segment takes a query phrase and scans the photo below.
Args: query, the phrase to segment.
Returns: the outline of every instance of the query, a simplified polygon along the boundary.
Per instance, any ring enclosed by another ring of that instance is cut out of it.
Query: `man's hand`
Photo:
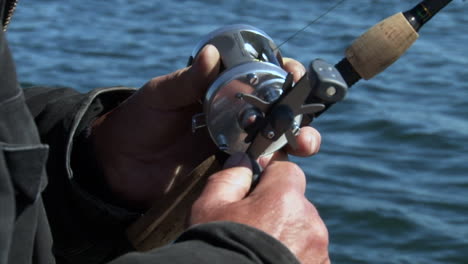
[[[144,209],[149,208],[155,200],[161,200],[193,169],[205,159],[215,153],[216,147],[206,131],[200,130],[193,134],[191,130],[191,119],[194,114],[203,112],[200,102],[209,86],[219,74],[220,66],[220,56],[215,46],[207,45],[195,60],[192,66],[182,69],[170,74],[152,79],[121,105],[94,122],[92,132],[92,137],[97,159],[103,169],[105,178],[115,196],[120,199],[122,205]],[[320,139],[317,131],[309,127],[304,127],[298,139],[299,149],[289,152],[294,155],[305,156],[313,154],[320,143]],[[284,69],[295,74],[296,80],[305,73],[305,69],[299,62],[289,59],[284,59]],[[265,165],[271,157],[266,157],[259,161]]]
[[[290,162],[277,160],[287,158],[277,155],[277,159],[273,159],[265,169],[256,188],[250,193],[252,173],[247,155],[235,154],[226,162],[225,169],[211,176],[202,194],[193,206],[190,221],[191,225],[216,221],[230,221],[245,224],[259,229],[271,235],[280,241],[291,250],[302,263],[321,264],[330,262],[328,254],[328,231],[314,206],[304,196],[306,184],[304,173],[298,166]]]

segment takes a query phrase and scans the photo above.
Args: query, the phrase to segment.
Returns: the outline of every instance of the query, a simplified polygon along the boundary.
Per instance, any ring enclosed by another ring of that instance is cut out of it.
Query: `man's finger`
[[[267,167],[271,162],[276,161],[289,161],[288,155],[284,149],[281,149],[277,151],[268,155],[262,156],[258,159],[258,161],[259,165],[263,168]]]
[[[267,193],[272,194],[272,189],[279,193],[283,193],[285,189],[288,190],[294,190],[297,192],[302,194],[305,193],[306,183],[305,175],[301,169],[295,164],[291,162],[285,161],[272,161],[263,171],[258,184],[252,192],[251,195],[260,195],[263,193]]]
[[[306,70],[304,66],[299,62],[293,59],[289,58],[283,58],[283,67],[286,72],[293,73],[294,79],[293,78],[294,82],[295,82],[299,81],[302,76],[306,73]]]
[[[153,79],[145,85],[142,89],[147,89],[146,93],[147,103],[150,105],[157,106],[157,110],[172,110],[191,105],[197,102],[202,98],[211,82],[214,80],[219,73],[220,67],[220,55],[217,49],[212,45],[206,45],[199,54],[191,66],[182,69],[167,75],[161,76]]]
[[[321,142],[321,136],[319,132],[314,128],[309,126],[305,126],[301,128],[300,133],[296,138],[297,144],[297,148],[295,149],[288,145],[287,144],[286,149],[287,153],[295,156],[304,157],[310,156],[316,154],[319,150]]]
[[[204,208],[212,208],[227,204],[241,200],[246,196],[250,189],[252,181],[252,172],[249,157],[244,153],[238,153],[231,156],[226,162],[224,169],[210,176],[206,185],[202,193],[197,202],[198,204],[202,203]]]

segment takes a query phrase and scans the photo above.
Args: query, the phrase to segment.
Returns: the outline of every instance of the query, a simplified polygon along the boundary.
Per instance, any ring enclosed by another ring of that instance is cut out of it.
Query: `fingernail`
[[[315,153],[317,148],[317,144],[318,144],[315,137],[313,136],[315,135],[309,134],[308,137],[310,148],[311,149],[313,153]]]
[[[226,161],[223,167],[223,169],[226,169],[238,166],[244,164],[246,159],[247,159],[247,155],[246,154],[242,152],[238,152],[231,155]]]
[[[213,45],[209,44],[208,44],[204,46],[198,53],[194,61],[194,62],[198,61],[198,60],[200,56],[200,54],[207,52],[209,53],[213,51],[211,50],[216,48]]]
[[[300,79],[301,78],[305,75],[306,71],[305,68],[301,67],[300,67],[298,71],[299,75]]]
[[[205,45],[202,49],[200,53],[205,52],[209,52],[208,50],[216,49],[215,48],[215,46],[211,44],[206,44],[208,45]]]

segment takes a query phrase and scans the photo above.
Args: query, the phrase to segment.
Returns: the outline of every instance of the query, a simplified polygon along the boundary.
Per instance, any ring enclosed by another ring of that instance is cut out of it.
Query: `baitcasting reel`
[[[289,143],[292,147],[298,146],[295,139],[299,132],[304,120],[310,121],[330,104],[343,99],[347,91],[347,85],[335,67],[321,60],[315,60],[311,63],[307,73],[298,83],[293,83],[293,75],[282,70],[282,57],[279,50],[271,38],[261,30],[248,25],[233,25],[220,28],[210,33],[201,40],[192,53],[191,60],[198,54],[205,45],[212,44],[220,51],[222,65],[221,73],[209,88],[204,99],[204,112],[193,117],[192,122],[193,130],[206,126],[211,137],[219,149],[229,154],[237,152],[247,152],[252,159],[269,154]]]

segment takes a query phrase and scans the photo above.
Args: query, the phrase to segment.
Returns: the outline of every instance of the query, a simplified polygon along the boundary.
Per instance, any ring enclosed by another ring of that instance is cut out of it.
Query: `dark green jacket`
[[[188,230],[173,244],[145,253],[127,253],[133,251],[124,235],[125,227],[139,215],[116,206],[106,199],[106,191],[103,187],[99,172],[93,165],[92,155],[88,155],[85,139],[88,125],[93,119],[114,107],[131,94],[133,90],[126,88],[97,89],[87,94],[80,94],[73,90],[62,88],[31,88],[23,90],[18,85],[14,66],[6,40],[6,33],[0,30],[0,264],[12,263],[16,264],[87,263],[150,263],[297,263],[296,259],[282,244],[259,230],[238,224],[223,222],[200,225]],[[13,6],[10,1],[0,0],[0,21],[5,25],[6,7]]]

